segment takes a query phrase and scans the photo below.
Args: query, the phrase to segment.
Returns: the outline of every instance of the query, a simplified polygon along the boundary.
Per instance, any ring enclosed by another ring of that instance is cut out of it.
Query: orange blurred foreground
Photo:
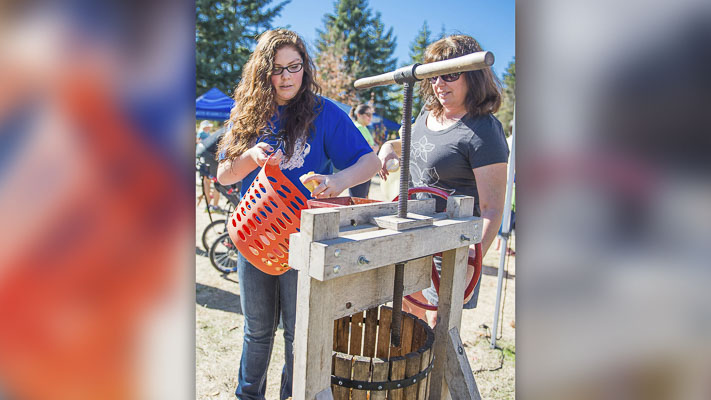
[[[33,399],[125,399],[137,397],[137,336],[148,311],[166,291],[176,272],[168,267],[174,264],[180,226],[188,224],[188,212],[181,209],[180,201],[166,201],[166,195],[177,187],[177,177],[139,137],[139,133],[121,112],[101,74],[89,69],[77,69],[43,90],[40,118],[24,141],[18,161],[3,175],[0,214],[5,230],[0,246],[0,372],[3,381],[0,392],[12,398]],[[13,105],[11,100],[27,100],[20,89],[11,98],[5,97],[0,102],[6,112]]]

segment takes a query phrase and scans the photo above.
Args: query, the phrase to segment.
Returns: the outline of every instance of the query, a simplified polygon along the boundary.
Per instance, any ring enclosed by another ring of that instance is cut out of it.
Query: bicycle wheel
[[[226,222],[225,218],[220,220],[216,220],[210,223],[204,230],[202,234],[202,243],[204,248],[206,252],[209,252],[211,243],[214,243],[215,239],[221,235],[227,232],[226,227]]]
[[[231,240],[228,233],[224,233],[216,239],[210,248],[209,253],[209,257],[212,265],[221,272],[228,274],[237,271],[237,266],[238,250]]]

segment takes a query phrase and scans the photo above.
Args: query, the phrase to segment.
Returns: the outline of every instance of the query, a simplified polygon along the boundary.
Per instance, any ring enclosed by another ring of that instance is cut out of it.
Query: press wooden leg
[[[463,346],[457,326],[449,330],[449,342],[447,348],[447,362],[445,372],[445,376],[452,398],[463,399],[482,400],[477,386]]]

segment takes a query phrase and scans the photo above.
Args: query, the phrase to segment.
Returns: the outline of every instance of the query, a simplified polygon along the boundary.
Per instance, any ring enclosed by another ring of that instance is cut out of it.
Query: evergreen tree
[[[438,36],[436,37],[435,41],[443,38],[447,36],[446,29],[444,24],[442,24],[440,32]]]
[[[515,58],[513,62],[512,60],[503,76],[503,95],[502,104],[499,110],[496,114],[496,116],[501,122],[508,137],[511,133],[509,126],[513,118],[513,113],[515,101]]]
[[[432,32],[429,27],[425,20],[415,39],[410,43],[409,54],[409,61],[400,65],[403,67],[417,63],[424,64],[424,57],[426,48],[435,41],[432,38]],[[427,84],[427,80],[423,80],[416,83],[413,89],[412,118],[416,119],[423,106],[423,102],[419,95],[419,87],[423,84]],[[400,105],[400,116],[397,120],[400,124],[403,111],[402,107],[404,96],[403,92],[399,91],[394,97],[396,103]]]
[[[332,52],[333,37],[342,39],[346,51],[343,60],[343,66],[346,70],[346,75],[359,78],[383,73],[396,69],[397,61],[393,56],[396,44],[396,38],[393,34],[393,28],[386,29],[381,20],[381,15],[378,11],[373,15],[367,0],[335,0],[333,13],[325,15],[323,19],[324,30],[318,30],[319,38],[316,45],[319,54]],[[394,103],[392,93],[396,87],[386,87],[383,86],[356,92],[358,101],[364,103],[371,100],[371,92],[376,111],[387,118],[394,120],[399,120],[399,105]]]
[[[355,78],[347,69],[344,60],[347,51],[345,42],[342,37],[337,37],[336,32],[329,32],[325,42],[330,50],[319,53],[315,60],[316,69],[315,80],[320,86],[322,95],[345,104],[354,105],[359,102],[356,96],[356,90],[353,85]]]
[[[281,11],[290,0],[283,1],[273,7],[267,7],[274,0],[236,0],[232,1],[214,0],[196,0],[196,94],[201,95],[212,87],[216,87],[230,96],[241,77],[242,69],[255,45],[257,36],[264,31],[271,28],[271,22]]]
[[[425,49],[434,41],[430,38],[432,33],[429,29],[427,22],[425,20],[415,40],[410,45],[410,49],[409,53],[410,59],[410,64],[419,63],[424,63]],[[419,86],[423,84],[428,84],[427,80],[424,80],[417,83],[414,90],[412,113],[413,117],[416,118],[423,107],[423,102],[418,93],[419,91]]]
[[[413,63],[424,63],[424,54],[427,47],[432,43],[431,36],[432,32],[430,31],[426,20],[425,20],[417,36],[414,40],[410,45],[410,52],[409,50],[410,61]]]

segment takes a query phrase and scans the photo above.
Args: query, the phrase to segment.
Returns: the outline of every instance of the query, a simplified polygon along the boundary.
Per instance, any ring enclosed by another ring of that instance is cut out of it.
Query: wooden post
[[[334,290],[331,288],[333,281],[319,281],[310,277],[307,266],[299,271],[297,294],[297,313],[295,326],[294,355],[293,399],[298,400],[309,400],[330,394],[331,359],[333,348],[333,323],[332,312]],[[301,240],[299,245],[310,246],[310,242],[334,238],[338,236],[338,210],[323,208],[302,211],[301,220]],[[301,251],[290,253],[290,265],[292,256],[297,256]],[[307,331],[308,335],[298,334]]]
[[[444,374],[444,369],[447,363],[447,347],[449,343],[449,337],[448,333],[451,328],[460,326],[461,321],[462,303],[466,281],[466,269],[468,254],[468,246],[443,252],[437,321],[435,328],[435,341],[433,347],[433,351],[435,359],[430,381],[429,400],[446,399],[449,391]]]
[[[482,400],[477,386],[462,343],[458,328],[454,326],[449,332],[449,341],[447,347],[448,356],[447,359],[447,365],[445,369],[445,377],[449,387],[449,390],[453,398],[460,399],[465,399]]]
[[[474,207],[474,198],[466,196],[456,195],[450,196],[447,200],[447,209],[446,213],[449,218],[456,218],[469,217],[473,215]]]
[[[317,394],[316,393],[315,400],[334,400],[333,397],[332,393],[330,388],[326,389],[325,389]]]
[[[449,395],[449,390],[445,375],[445,369],[447,365],[447,349],[450,343],[449,332],[453,327],[459,327],[461,323],[462,307],[466,282],[466,274],[469,245],[467,241],[472,238],[461,237],[464,246],[455,249],[443,252],[438,307],[437,324],[435,328],[435,342],[433,348],[433,352],[435,359],[430,381],[429,397],[431,400],[446,399]],[[447,213],[450,218],[458,218],[471,216],[473,212],[473,198],[461,196],[452,196],[448,198]]]

